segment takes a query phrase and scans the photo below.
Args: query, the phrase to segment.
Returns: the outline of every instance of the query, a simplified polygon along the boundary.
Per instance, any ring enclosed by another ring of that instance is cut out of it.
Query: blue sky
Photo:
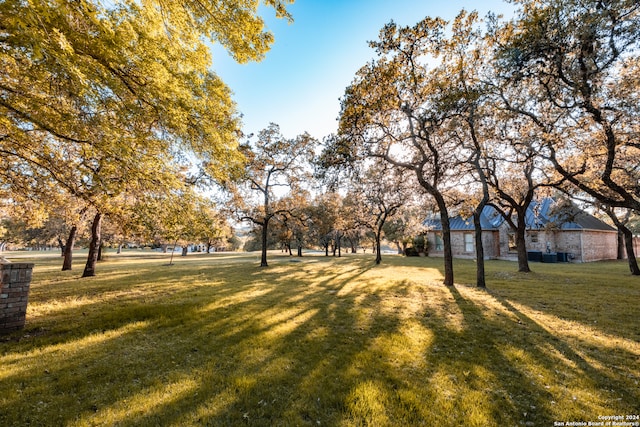
[[[218,46],[213,47],[213,69],[234,92],[234,98],[243,117],[244,133],[256,133],[272,122],[279,124],[284,137],[293,137],[306,131],[319,140],[337,129],[337,118],[340,108],[339,99],[353,79],[357,70],[375,57],[375,52],[368,45],[368,41],[377,39],[379,31],[385,24],[392,20],[401,25],[412,25],[426,16],[439,16],[449,20],[454,18],[461,9],[476,10],[483,16],[489,11],[505,13],[511,8],[501,0],[298,0],[288,8],[294,17],[294,23],[289,24],[284,20],[275,19],[272,9],[262,9],[268,28],[275,36],[275,42],[263,62],[238,65]]]

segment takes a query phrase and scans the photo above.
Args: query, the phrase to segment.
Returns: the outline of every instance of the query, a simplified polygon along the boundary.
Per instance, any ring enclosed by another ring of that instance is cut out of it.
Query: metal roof
[[[527,229],[537,229],[554,228],[562,230],[586,230],[615,231],[615,228],[579,208],[569,201],[557,200],[550,198],[544,198],[538,201],[533,201],[527,210],[526,215]],[[481,215],[481,225],[483,230],[497,230],[505,220],[492,206],[486,206]],[[473,219],[459,216],[450,217],[450,226],[452,231],[465,231],[474,230]],[[433,230],[442,230],[439,216],[435,215],[424,220],[423,224]]]
[[[539,201],[533,201],[527,211],[527,228],[531,229],[554,228],[565,230],[584,230],[615,231],[615,228],[581,209],[570,201],[566,200],[558,200],[551,198],[545,198]]]
[[[498,212],[492,206],[486,206],[483,210],[480,218],[482,230],[497,230],[504,220]],[[470,230],[474,230],[473,217],[465,218],[458,216],[450,217],[450,226],[451,230],[465,231]],[[426,218],[423,224],[433,230],[442,230],[439,214]]]

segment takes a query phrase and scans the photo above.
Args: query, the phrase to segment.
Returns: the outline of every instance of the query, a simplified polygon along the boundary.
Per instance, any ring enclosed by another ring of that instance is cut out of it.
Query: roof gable
[[[532,229],[540,229],[544,228],[566,230],[584,230],[615,231],[615,228],[583,210],[579,208],[569,200],[562,199],[545,198],[539,201],[533,201],[530,206],[527,212],[527,228]]]

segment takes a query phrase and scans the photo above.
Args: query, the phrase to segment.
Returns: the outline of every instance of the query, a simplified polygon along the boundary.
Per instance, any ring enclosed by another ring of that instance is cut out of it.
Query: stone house
[[[559,261],[587,262],[617,258],[617,230],[604,222],[577,207],[569,201],[546,198],[531,203],[527,213],[526,246],[532,260],[540,260],[545,253],[557,253]],[[492,207],[488,206],[483,210],[481,221],[485,259],[516,260],[515,232],[498,212]],[[450,219],[453,256],[459,258],[475,258],[475,238],[472,218],[464,218],[456,216]],[[443,256],[443,246],[441,228],[439,217],[426,218],[424,224],[428,227],[429,256]]]

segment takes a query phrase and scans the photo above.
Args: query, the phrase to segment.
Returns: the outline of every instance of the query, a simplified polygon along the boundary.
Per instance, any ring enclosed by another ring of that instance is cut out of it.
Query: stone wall
[[[5,333],[23,328],[25,324],[29,290],[32,274],[33,264],[29,263],[0,263],[0,333]]]

